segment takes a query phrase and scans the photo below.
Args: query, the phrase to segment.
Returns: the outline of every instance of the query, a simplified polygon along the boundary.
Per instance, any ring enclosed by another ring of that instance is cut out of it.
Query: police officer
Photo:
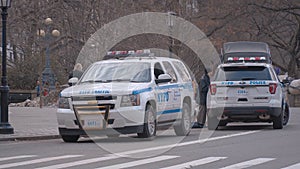
[[[198,123],[194,124],[193,128],[203,128],[205,124],[207,111],[207,94],[209,89],[210,83],[210,77],[209,77],[207,69],[204,70],[204,75],[201,77],[199,86],[200,102],[199,112],[197,118],[197,122]]]

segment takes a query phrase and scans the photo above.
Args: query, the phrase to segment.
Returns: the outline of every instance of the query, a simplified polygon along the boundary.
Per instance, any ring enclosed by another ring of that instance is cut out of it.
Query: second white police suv
[[[76,142],[79,137],[87,134],[98,135],[116,136],[123,134],[137,133],[138,136],[146,138],[155,136],[157,128],[161,126],[173,126],[176,134],[181,136],[188,135],[190,131],[192,120],[196,117],[195,89],[193,85],[192,78],[186,66],[179,60],[170,58],[156,57],[148,50],[140,50],[138,51],[114,51],[107,54],[102,61],[97,62],[91,65],[79,80],[75,79],[76,84],[62,91],[59,100],[59,107],[57,111],[59,130],[60,135],[65,142]]]
[[[288,106],[284,90],[284,84],[280,82],[272,65],[271,65],[269,52],[258,52],[257,48],[252,51],[251,45],[257,45],[257,43],[239,42],[233,45],[237,45],[239,50],[242,49],[244,50],[225,53],[224,58],[224,63],[218,66],[214,77],[211,82],[210,89],[207,100],[208,114],[208,130],[214,130],[218,128],[218,126],[225,126],[231,122],[266,122],[273,123],[273,129],[281,129],[288,123],[289,117],[289,106]],[[247,46],[248,50],[244,47],[242,45]],[[260,43],[257,47],[261,47]],[[231,46],[232,51],[234,46]]]

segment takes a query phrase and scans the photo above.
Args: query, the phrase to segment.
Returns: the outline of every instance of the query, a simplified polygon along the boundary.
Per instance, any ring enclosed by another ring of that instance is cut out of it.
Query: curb
[[[0,141],[28,141],[41,140],[56,139],[58,139],[62,137],[59,135],[46,135],[44,136],[20,136],[10,137],[4,138],[0,138]]]

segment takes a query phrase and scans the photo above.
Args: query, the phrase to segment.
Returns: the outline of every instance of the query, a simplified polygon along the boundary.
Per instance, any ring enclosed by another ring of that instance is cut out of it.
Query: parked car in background
[[[263,42],[254,42],[240,41],[236,42],[225,42],[221,51],[222,64],[218,66],[216,73],[211,82],[209,95],[208,96],[208,130],[214,130],[218,128],[218,126],[225,126],[231,122],[268,122],[273,123],[273,129],[281,129],[289,122],[289,107],[285,96],[284,83],[280,81],[274,68],[272,65],[272,61],[269,46]]]

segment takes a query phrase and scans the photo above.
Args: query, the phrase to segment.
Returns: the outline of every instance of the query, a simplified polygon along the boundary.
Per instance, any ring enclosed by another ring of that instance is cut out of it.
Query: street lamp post
[[[44,88],[45,86],[45,84],[48,83],[50,89],[55,89],[55,87],[56,77],[51,68],[50,51],[50,42],[51,36],[57,37],[61,34],[60,33],[59,31],[55,29],[51,31],[50,26],[52,23],[53,22],[51,18],[47,18],[45,21],[46,27],[46,31],[45,31],[41,29],[38,31],[38,35],[45,38],[46,44],[47,42],[46,51],[45,68],[42,73],[42,84]]]
[[[168,15],[168,23],[167,21],[169,28],[169,42],[170,40],[169,49],[169,56],[171,59],[172,55],[172,51],[173,53],[172,48],[173,43],[172,34],[172,29],[174,25],[173,17],[171,17],[176,15],[176,13],[174,12],[169,12],[167,13]]]
[[[12,134],[15,132],[14,131],[13,127],[9,124],[8,119],[8,99],[9,89],[7,81],[7,72],[6,67],[7,63],[6,62],[7,56],[6,47],[7,49],[6,36],[6,24],[7,14],[8,16],[7,10],[11,5],[11,0],[1,0],[0,3],[1,3],[0,6],[2,10],[2,14],[1,12],[2,18],[2,74],[0,92],[1,90],[1,115],[0,130],[0,134]]]

